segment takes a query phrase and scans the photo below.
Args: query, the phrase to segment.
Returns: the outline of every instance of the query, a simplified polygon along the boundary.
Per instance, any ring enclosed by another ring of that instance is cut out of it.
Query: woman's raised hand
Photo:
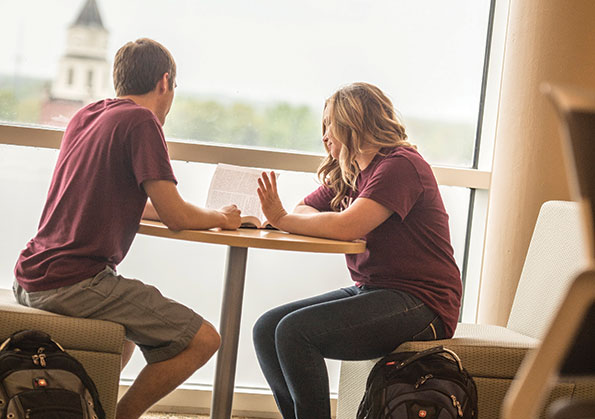
[[[282,204],[277,191],[276,177],[275,173],[271,171],[269,175],[264,171],[258,181],[258,186],[257,191],[260,201],[263,213],[267,219],[269,223],[280,229],[279,222],[287,213]]]

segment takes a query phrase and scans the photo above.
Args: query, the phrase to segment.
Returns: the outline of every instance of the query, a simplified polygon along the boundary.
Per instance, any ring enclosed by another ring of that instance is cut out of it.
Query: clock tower
[[[73,115],[82,107],[94,101],[114,96],[111,78],[111,63],[106,59],[107,55],[108,32],[104,26],[97,4],[95,0],[84,0],[85,2],[78,16],[68,29],[66,50],[60,59],[57,75],[49,86],[47,99],[42,105],[39,123],[55,126],[65,126]]]
[[[65,100],[81,102],[85,104],[113,95],[110,64],[106,58],[107,54],[108,32],[104,26],[95,0],[85,0],[85,3],[74,23],[68,28],[66,51],[60,60],[58,73],[51,86],[50,95],[51,100]]]

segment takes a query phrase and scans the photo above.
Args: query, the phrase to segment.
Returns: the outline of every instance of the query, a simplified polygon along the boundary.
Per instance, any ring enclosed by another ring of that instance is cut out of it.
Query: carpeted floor
[[[151,412],[143,415],[140,419],[209,419],[209,415],[193,415],[185,414],[167,413],[155,412]],[[233,416],[232,419],[259,419],[255,418],[241,417]]]
[[[204,415],[196,415],[178,414],[172,413],[150,412],[152,413],[147,413],[142,416],[141,419],[209,419],[209,417]]]

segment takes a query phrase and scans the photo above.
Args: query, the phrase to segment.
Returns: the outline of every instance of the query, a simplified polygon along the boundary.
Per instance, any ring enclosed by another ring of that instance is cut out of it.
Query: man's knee
[[[210,358],[219,348],[221,344],[221,338],[219,334],[213,325],[204,319],[200,328],[194,337],[192,344],[193,349],[202,353],[206,355]]]

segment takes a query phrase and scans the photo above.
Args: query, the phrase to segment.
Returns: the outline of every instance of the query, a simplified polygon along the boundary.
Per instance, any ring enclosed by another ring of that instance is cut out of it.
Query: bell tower
[[[107,45],[109,32],[105,28],[95,0],[85,0],[85,3],[76,19],[68,30],[66,51],[60,60],[58,73],[51,86],[50,95],[50,100],[63,100],[80,102],[84,104],[113,95],[110,76],[110,65],[107,59]]]

